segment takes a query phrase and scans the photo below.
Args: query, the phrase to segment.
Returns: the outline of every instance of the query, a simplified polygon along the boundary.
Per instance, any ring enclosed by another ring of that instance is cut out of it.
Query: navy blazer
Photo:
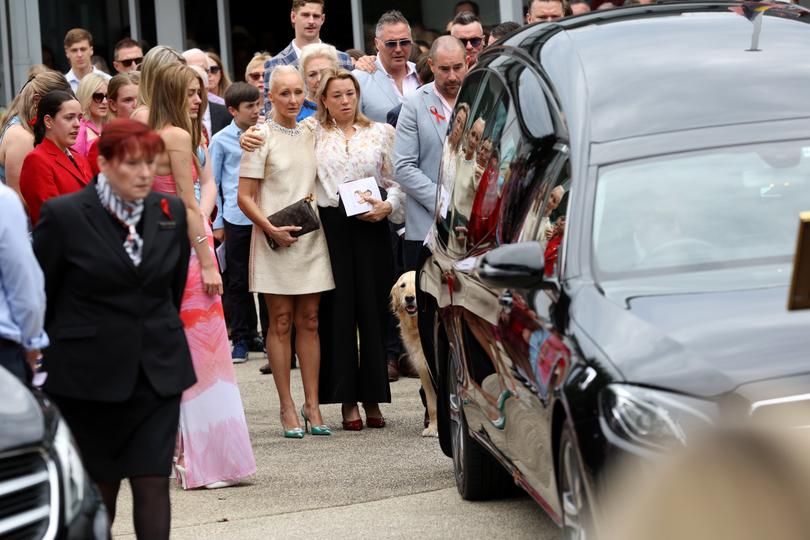
[[[33,232],[33,248],[44,274],[47,303],[45,327],[52,343],[44,352],[44,370],[49,374],[43,388],[48,393],[79,399],[107,402],[121,402],[131,396],[141,369],[160,396],[178,395],[196,381],[179,309],[184,289],[190,254],[185,207],[178,197],[153,192],[146,198],[142,224],[143,252],[141,264],[136,268],[124,249],[120,227],[100,204],[94,181],[80,191],[44,202],[39,222]]]

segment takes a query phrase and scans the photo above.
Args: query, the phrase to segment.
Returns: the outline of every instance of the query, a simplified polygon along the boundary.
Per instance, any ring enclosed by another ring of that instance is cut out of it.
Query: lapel
[[[431,111],[436,111],[443,116],[443,107],[441,101],[435,93],[433,83],[422,87],[423,104],[425,109],[424,112],[429,120],[436,130],[438,138],[439,144],[443,145],[447,130],[447,119],[439,120]]]
[[[153,193],[146,198],[142,220],[144,225],[143,230],[143,248],[140,268],[143,269],[148,257],[155,250],[153,245],[156,241],[156,233],[158,229],[158,222],[164,218],[160,206],[160,201],[163,197]]]
[[[82,190],[82,199],[85,216],[91,229],[104,239],[111,251],[115,253],[117,257],[129,270],[133,275],[137,274],[137,270],[124,249],[123,244],[120,238],[116,233],[116,229],[117,225],[111,220],[107,211],[103,207],[95,191],[96,178]]]
[[[389,109],[401,103],[393,88],[393,83],[381,67],[381,64],[378,64],[377,69],[372,76],[372,80],[377,86],[385,97],[388,99],[392,106]]]
[[[60,150],[53,142],[46,138],[45,138],[41,144],[45,144],[45,150],[54,158],[55,164],[71,174],[82,187],[88,184],[87,178],[83,174],[70,160],[65,153]],[[77,159],[77,164],[80,162]]]

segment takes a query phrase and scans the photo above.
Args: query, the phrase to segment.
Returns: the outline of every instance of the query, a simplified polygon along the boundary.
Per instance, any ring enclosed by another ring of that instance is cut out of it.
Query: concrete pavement
[[[560,537],[554,525],[528,497],[483,503],[462,502],[454,486],[451,460],[442,454],[437,439],[421,437],[423,410],[418,396],[419,380],[406,378],[391,384],[393,403],[382,407],[388,425],[385,429],[346,433],[340,427],[340,405],[322,406],[324,421],[334,429],[331,437],[306,436],[303,440],[282,439],[278,413],[278,404],[272,377],[258,374],[262,360],[254,359],[236,367],[258,468],[257,473],[241,486],[226,489],[185,491],[172,486],[172,537],[176,539],[357,538],[453,537],[468,536],[555,539]],[[114,532],[115,538],[133,538],[130,493],[122,486]],[[293,394],[299,404],[303,399],[299,370],[292,375]]]

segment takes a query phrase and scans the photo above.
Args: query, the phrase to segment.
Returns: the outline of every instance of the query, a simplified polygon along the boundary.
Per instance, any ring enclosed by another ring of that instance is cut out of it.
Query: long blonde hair
[[[330,83],[335,80],[351,80],[354,86],[357,98],[356,103],[354,119],[354,123],[358,124],[363,127],[368,127],[372,125],[372,121],[362,113],[360,109],[361,93],[359,82],[350,72],[344,69],[328,70],[324,72],[316,95],[317,103],[317,107],[316,120],[326,129],[334,129],[334,120],[323,103],[323,97]]]
[[[189,133],[191,137],[191,149],[195,164],[198,164],[196,152],[201,140],[202,131],[200,125],[202,113],[198,114],[198,118],[194,121],[190,118],[188,103],[188,91],[192,81],[199,80],[199,76],[194,69],[187,65],[181,64],[165,66],[155,74],[155,82],[152,94],[153,101],[149,109],[148,125],[157,132],[168,125],[178,127]],[[204,95],[205,91],[202,87],[199,92]]]
[[[186,64],[185,60],[179,52],[171,47],[158,45],[154,47],[144,56],[144,60],[141,69],[141,81],[139,86],[137,106],[143,106],[150,107],[152,102],[153,91],[159,72],[166,66],[182,64]]]
[[[79,83],[76,93],[76,97],[80,104],[84,118],[88,120],[92,120],[90,113],[90,106],[92,102],[92,96],[100,87],[107,85],[107,81],[102,75],[95,73],[91,73],[84,76]]]
[[[22,127],[33,134],[32,124],[36,119],[36,105],[37,99],[52,91],[60,90],[72,93],[72,89],[62,73],[51,70],[32,75],[14,99],[8,109],[2,121],[10,120],[16,116],[20,117]]]

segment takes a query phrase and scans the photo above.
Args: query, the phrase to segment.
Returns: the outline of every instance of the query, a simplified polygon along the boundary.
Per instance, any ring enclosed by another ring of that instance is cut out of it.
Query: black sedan
[[[476,499],[507,493],[516,481],[560,524],[569,538],[585,538],[584,527],[599,516],[597,488],[613,456],[646,456],[688,443],[693,434],[727,416],[773,420],[785,412],[805,411],[810,403],[810,313],[786,310],[800,212],[810,210],[810,46],[810,11],[789,4],[681,3],[622,8],[524,28],[483,54],[461,88],[445,146],[435,224],[417,278],[421,336],[438,392],[441,448],[453,459],[458,488],[463,498]]]
[[[110,537],[108,514],[97,490],[85,470],[69,429],[56,408],[42,393],[28,389],[6,370],[0,366],[0,476],[0,538],[7,540],[102,540]]]

